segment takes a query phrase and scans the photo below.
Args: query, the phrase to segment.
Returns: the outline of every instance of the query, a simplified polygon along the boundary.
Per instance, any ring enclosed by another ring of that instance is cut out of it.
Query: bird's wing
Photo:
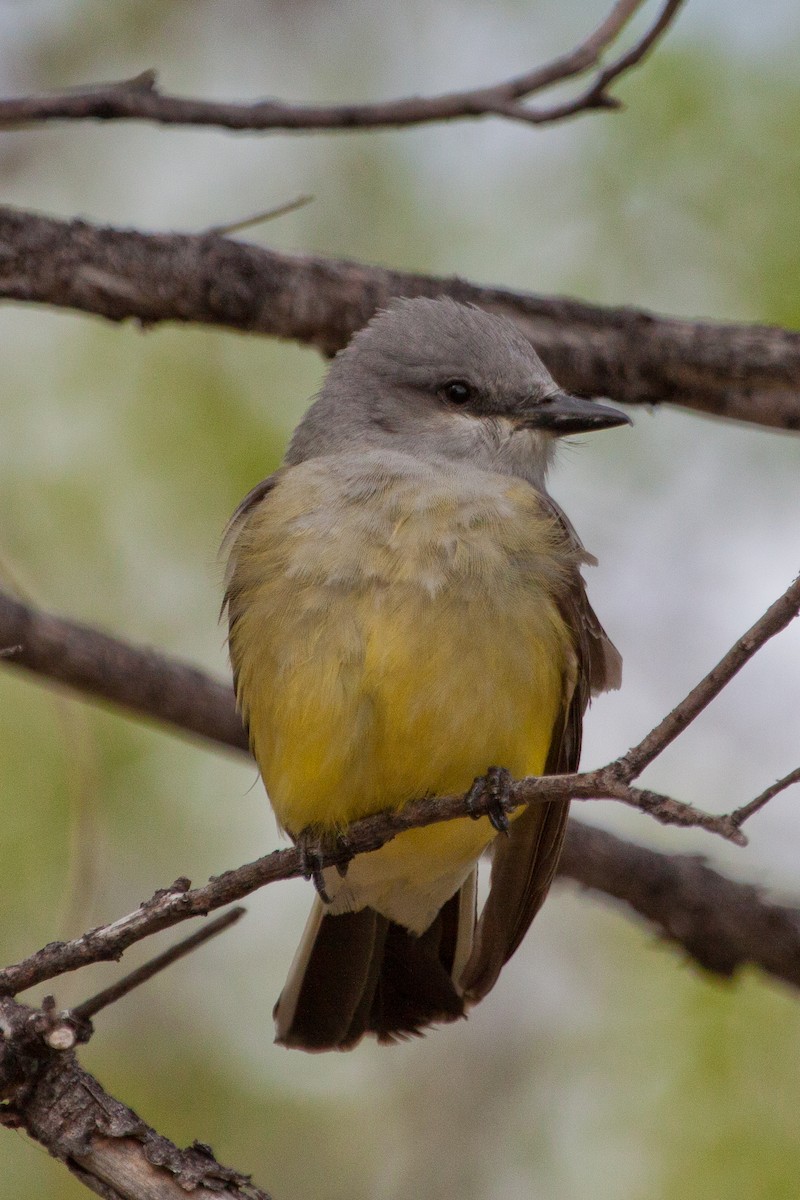
[[[237,609],[238,591],[236,573],[237,557],[237,540],[253,511],[269,496],[287,468],[281,468],[253,487],[242,500],[229,520],[223,534],[220,555],[227,558],[225,573],[225,588],[220,615],[227,613],[229,640],[238,615]],[[238,663],[232,659],[232,665],[234,689],[238,693]]]
[[[498,837],[494,843],[490,891],[477,925],[473,951],[460,980],[466,996],[475,1003],[492,989],[502,968],[519,945],[546,896],[555,873],[566,829],[569,801],[530,805],[511,824],[509,837]],[[619,687],[621,676],[621,657],[605,633],[588,600],[583,579],[576,568],[571,586],[558,601],[561,615],[573,635],[574,655],[564,672],[562,716],[554,730],[544,774],[559,774],[576,772],[580,758],[583,716],[592,694]],[[580,554],[583,548],[569,521],[552,499],[544,498],[571,545]],[[584,561],[593,561],[583,552]]]

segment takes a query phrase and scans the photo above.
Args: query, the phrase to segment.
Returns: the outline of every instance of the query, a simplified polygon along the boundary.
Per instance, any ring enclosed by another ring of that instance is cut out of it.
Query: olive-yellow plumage
[[[517,776],[542,773],[575,657],[571,638],[554,600],[576,555],[530,485],[507,476],[417,461],[404,454],[371,452],[313,459],[279,476],[267,502],[255,510],[236,541],[231,649],[243,711],[270,800],[281,825],[295,837],[309,825],[336,832],[358,817],[402,805],[420,796],[464,792],[491,764],[501,764]],[[434,884],[454,870],[464,875],[495,833],[489,822],[465,819],[402,834],[381,851],[381,883],[387,895],[369,897],[371,907],[421,934],[453,889],[437,895]],[[407,885],[394,897],[395,876]],[[358,860],[347,874],[358,878]]]
[[[582,716],[591,691],[617,685],[619,661],[587,602],[579,567],[588,558],[563,514],[543,489],[556,436],[623,423],[622,413],[562,394],[521,333],[501,319],[445,300],[401,302],[369,324],[334,361],[322,392],[296,431],[283,467],[244,500],[230,526],[227,603],[237,697],[278,823],[294,838],[335,838],[355,819],[428,796],[465,792],[477,777],[498,766],[518,776],[577,768]],[[355,857],[344,874],[328,867],[276,1012],[277,1040],[307,1049],[350,1048],[368,1031],[388,1042],[458,1016],[489,991],[547,894],[563,839],[568,805],[551,803],[521,811],[494,850],[490,895],[476,927],[476,861],[497,835],[489,819],[459,819],[405,832],[376,851]]]

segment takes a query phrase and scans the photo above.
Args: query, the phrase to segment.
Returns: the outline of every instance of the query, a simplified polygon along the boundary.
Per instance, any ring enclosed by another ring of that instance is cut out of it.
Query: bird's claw
[[[338,857],[334,864],[338,874],[342,878],[346,877],[350,863],[355,855],[350,842],[345,834],[337,834],[335,840],[335,846]]]
[[[326,904],[330,904],[332,899],[326,888],[323,872],[325,860],[332,852],[336,852],[336,861],[333,863],[340,877],[345,878],[354,853],[346,836],[335,833],[321,832],[317,829],[307,828],[296,838],[296,845],[299,853],[301,873],[306,880],[311,880],[321,900]]]
[[[499,833],[509,835],[510,825],[506,810],[511,801],[511,774],[505,767],[489,767],[485,775],[476,778],[466,796],[467,811],[474,820],[486,815],[494,829]]]
[[[314,887],[323,903],[330,904],[331,898],[326,889],[323,873],[323,859],[324,847],[322,839],[318,832],[312,829],[306,829],[296,838],[296,845],[298,850],[301,870],[304,879],[313,881]]]

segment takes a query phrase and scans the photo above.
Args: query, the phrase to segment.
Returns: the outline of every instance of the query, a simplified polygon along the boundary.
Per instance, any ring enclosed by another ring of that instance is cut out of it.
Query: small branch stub
[[[68,1021],[56,1023],[44,1036],[45,1043],[52,1049],[58,1051],[68,1051],[74,1048],[78,1041],[78,1037],[74,1028]]]

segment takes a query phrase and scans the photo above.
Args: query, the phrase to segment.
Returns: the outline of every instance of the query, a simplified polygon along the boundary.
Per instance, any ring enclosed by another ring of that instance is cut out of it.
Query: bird
[[[466,816],[407,831],[342,867],[311,868],[318,892],[274,1013],[277,1043],[309,1051],[349,1050],[370,1034],[383,1043],[399,1042],[462,1017],[491,990],[543,902],[555,872],[566,829],[568,801],[521,806],[504,822],[502,798],[509,778],[577,770],[583,717],[592,694],[620,686],[621,658],[590,607],[580,568],[594,561],[545,486],[558,438],[631,423],[620,410],[561,390],[519,327],[499,314],[445,297],[397,299],[371,318],[333,359],[322,388],[295,430],[281,467],[247,494],[228,524],[225,602],[235,695],[278,826],[305,850],[334,845],[358,817],[402,809],[416,799],[487,789],[497,802],[490,815]],[[492,851],[490,892],[478,917],[476,887],[478,859]]]

